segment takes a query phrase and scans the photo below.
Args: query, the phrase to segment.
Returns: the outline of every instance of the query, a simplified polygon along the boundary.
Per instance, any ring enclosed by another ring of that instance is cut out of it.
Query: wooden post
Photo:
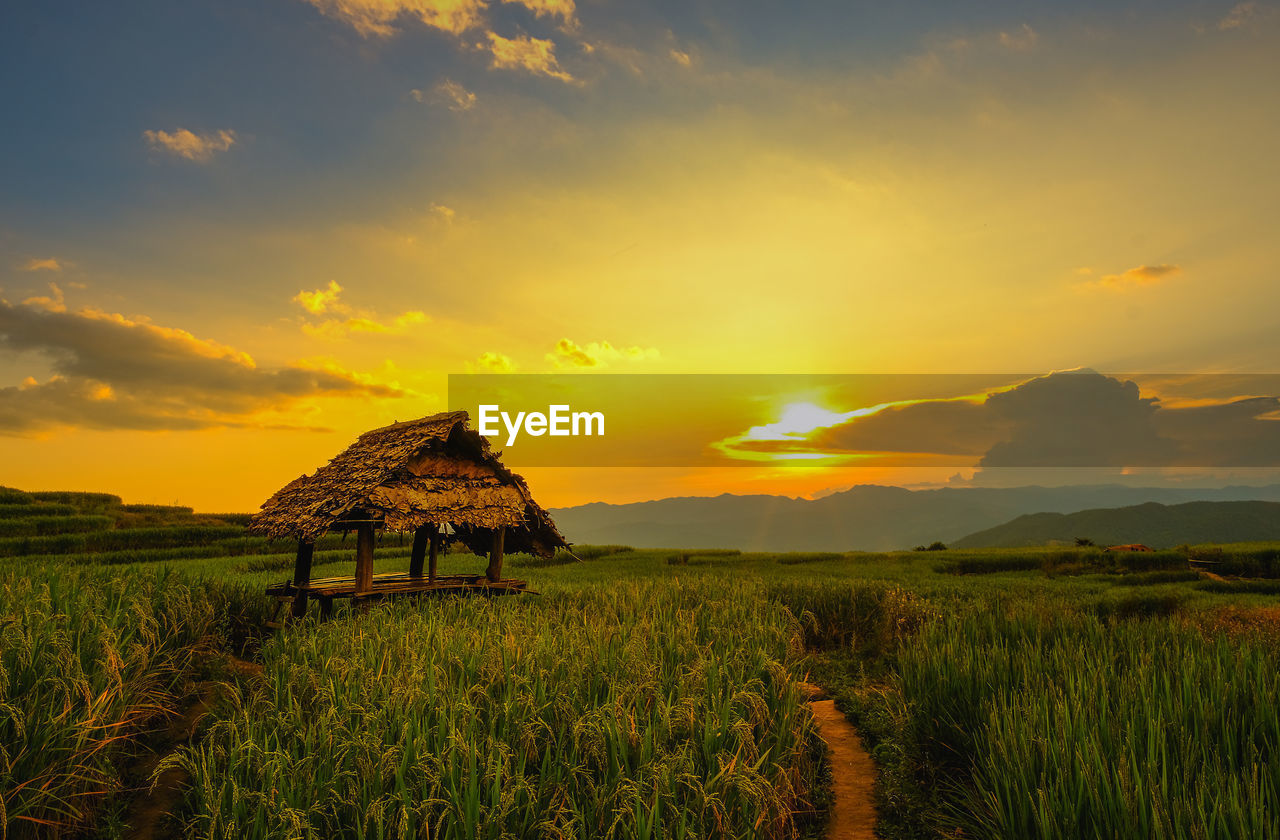
[[[297,550],[293,578],[294,587],[306,586],[310,582],[311,568],[315,543],[300,539]],[[305,592],[297,591],[291,606],[291,616],[296,617],[301,617],[305,614],[307,605],[307,596]]]
[[[430,582],[435,583],[437,576],[437,565],[439,549],[443,539],[443,534],[433,526],[433,530],[430,536],[429,556],[428,567],[428,578]]]
[[[493,539],[486,575],[490,582],[498,582],[501,578],[505,526],[499,526],[494,530]]]
[[[362,522],[357,529],[357,547],[355,580],[354,584],[356,595],[367,593],[372,589],[373,562],[375,537],[372,524]]]
[[[422,526],[415,529],[411,551],[409,574],[411,578],[421,578],[423,571],[423,566],[429,537],[435,526]]]

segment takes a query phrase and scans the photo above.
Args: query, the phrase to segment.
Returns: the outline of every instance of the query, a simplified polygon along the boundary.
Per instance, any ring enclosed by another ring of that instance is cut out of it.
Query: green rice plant
[[[1163,619],[1108,624],[1083,612],[1016,603],[948,615],[927,624],[899,651],[889,697],[904,725],[902,741],[921,755],[920,783],[940,791],[941,815],[935,828],[977,838],[1176,837],[1228,838],[1278,836],[1280,824],[1280,721],[1273,711],[1280,698],[1280,657],[1272,646],[1211,637],[1179,623]]]
[[[1207,580],[1202,582],[1196,587],[1200,590],[1216,594],[1229,594],[1233,595],[1246,594],[1280,595],[1280,580],[1267,580],[1239,580],[1235,581],[1219,580]]]
[[[963,556],[941,562],[935,566],[936,571],[943,574],[964,575],[978,575],[1008,572],[1041,570],[1044,564],[1044,559],[1038,555],[997,554],[991,555]]]
[[[123,513],[156,514],[161,514],[181,516],[190,516],[194,514],[194,509],[190,507],[152,504],[123,504],[118,507]]]
[[[1202,578],[1201,573],[1194,570],[1170,570],[1128,574],[1117,577],[1109,582],[1116,586],[1144,586],[1197,581]]]
[[[628,553],[635,551],[631,547],[620,545],[572,545],[571,549],[572,553],[581,560],[594,560],[609,556]]]
[[[224,584],[191,582],[171,573],[106,574],[91,568],[42,566],[19,562],[0,567],[0,817],[1,835],[14,838],[62,835],[88,826],[93,816],[121,786],[118,761],[126,746],[156,720],[173,711],[189,677],[219,637],[229,634],[237,614],[249,625],[258,619],[244,589]]]
[[[0,486],[0,506],[29,504],[35,501],[30,494],[15,488]]]
[[[23,536],[35,536],[37,532],[36,522],[35,518],[0,518],[0,538]]]
[[[43,536],[104,531],[113,527],[115,521],[111,516],[97,515],[76,515],[72,516],[42,517],[34,519],[36,535]]]
[[[108,507],[117,507],[122,504],[122,499],[116,495],[104,493],[72,491],[34,491],[27,494],[35,501],[71,505],[80,510],[97,509]]]
[[[81,553],[85,552],[194,546],[232,537],[243,535],[243,529],[237,526],[178,526],[98,531],[90,533],[0,539],[0,556]]]
[[[776,562],[783,565],[798,565],[802,564],[826,562],[843,559],[845,555],[834,552],[792,552],[776,555]]]
[[[454,599],[372,609],[365,615],[283,634],[264,649],[265,684],[215,723],[205,740],[179,759],[192,776],[189,837],[291,838],[315,836],[481,838],[520,837],[791,837],[816,788],[822,753],[811,719],[787,663],[798,654],[797,628],[787,611],[764,600],[754,588],[666,581],[628,581],[589,590],[560,590],[543,597],[502,600]]]
[[[28,504],[6,504],[0,505],[0,519],[13,518],[27,518],[47,516],[66,516],[78,514],[80,510],[75,505],[48,503],[32,503]]]
[[[1106,597],[1097,603],[1094,608],[1097,615],[1104,620],[1143,618],[1174,615],[1184,605],[1188,597],[1185,590],[1135,591],[1117,598]]]

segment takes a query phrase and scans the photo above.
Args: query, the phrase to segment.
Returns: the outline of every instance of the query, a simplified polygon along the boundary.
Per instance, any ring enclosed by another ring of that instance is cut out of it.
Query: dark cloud
[[[15,306],[0,300],[0,349],[16,352],[37,352],[49,358],[55,377],[41,384],[31,380],[18,387],[0,388],[0,434],[31,434],[64,425],[102,429],[194,429],[218,426],[254,425],[249,414],[284,406],[302,398],[327,395],[402,396],[400,389],[365,381],[346,371],[293,366],[271,369],[259,368],[248,355],[178,330],[92,310],[69,312],[39,306]]]
[[[1008,425],[1008,436],[991,447],[979,462],[984,467],[1050,467],[1144,466],[1177,463],[1178,443],[1158,435],[1152,423],[1153,416],[1158,410],[1156,398],[1141,398],[1137,384],[1086,371],[1051,374],[1025,383],[1012,390],[991,395],[983,406],[993,420]]]
[[[1193,407],[1162,407],[1158,398],[1142,396],[1136,383],[1086,370],[1049,374],[991,394],[982,401],[932,400],[893,406],[796,440],[743,442],[734,447],[776,452],[883,453],[943,455],[948,463],[962,457],[974,458],[983,469],[1007,468],[1252,467],[1280,465],[1280,398],[1252,397]]]
[[[886,408],[874,414],[822,431],[811,443],[824,451],[855,452],[919,452],[946,455],[981,456],[1005,433],[1007,424],[992,417],[983,404],[966,401],[932,400]]]
[[[1174,409],[1163,409],[1155,415],[1154,424],[1161,434],[1178,441],[1184,447],[1180,461],[1202,466],[1244,467],[1280,465],[1280,397],[1250,397],[1217,404]]]

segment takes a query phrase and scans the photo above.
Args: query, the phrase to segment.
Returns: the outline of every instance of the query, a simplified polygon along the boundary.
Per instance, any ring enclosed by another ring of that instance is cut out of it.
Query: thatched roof
[[[248,529],[271,537],[312,540],[330,530],[352,527],[359,521],[374,520],[387,530],[408,531],[427,524],[448,525],[457,538],[479,553],[487,551],[492,528],[506,526],[505,546],[507,551],[525,551],[547,556],[566,543],[547,513],[534,501],[523,479],[505,468],[489,448],[488,440],[468,427],[468,412],[456,411],[395,424],[368,432],[312,475],[296,478],[265,502]]]

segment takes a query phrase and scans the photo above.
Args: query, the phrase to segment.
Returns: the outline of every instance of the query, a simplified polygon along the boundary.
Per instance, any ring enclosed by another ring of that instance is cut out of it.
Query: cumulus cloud
[[[308,312],[312,314],[322,314],[328,310],[329,306],[336,302],[343,289],[336,281],[330,281],[327,288],[310,291],[302,290],[292,299]]]
[[[569,83],[576,82],[573,76],[561,68],[555,55],[555,43],[549,39],[536,38],[526,35],[518,35],[514,38],[506,38],[491,31],[486,33],[487,43],[483,42],[477,44],[477,48],[487,50],[491,56],[491,67],[498,69],[514,69],[523,70],[536,75],[543,75]]]
[[[692,66],[692,59],[690,53],[673,48],[669,52],[670,57],[676,62],[682,66],[688,68]]]
[[[210,133],[198,134],[187,129],[179,128],[172,132],[161,130],[145,130],[142,135],[152,149],[197,163],[208,163],[216,154],[230,149],[238,140],[236,133],[230,130],[220,130]]]
[[[19,386],[0,388],[0,434],[29,435],[67,427],[99,429],[196,429],[223,426],[256,426],[255,414],[286,408],[302,399],[323,396],[400,397],[407,392],[340,369],[312,369],[297,365],[263,369],[248,354],[184,331],[93,309],[74,312],[0,301],[0,351],[41,354],[47,358],[54,375],[44,383],[27,376]]]
[[[496,373],[512,373],[516,368],[514,361],[507,355],[493,351],[483,353],[474,365],[480,370]]]
[[[1071,371],[1033,379],[1014,389],[989,396],[983,406],[993,420],[1007,427],[1006,437],[993,445],[979,462],[984,467],[1076,467],[1153,465],[1176,463],[1178,448],[1175,442],[1158,434],[1152,419],[1158,408],[1156,398],[1141,398],[1137,384],[1089,371]]]
[[[545,359],[554,366],[561,369],[595,369],[607,367],[610,362],[654,360],[661,357],[657,348],[644,348],[637,346],[617,348],[607,341],[592,342],[584,347],[568,338],[561,338],[551,353],[546,354]]]
[[[477,102],[476,94],[468,90],[461,84],[449,79],[445,79],[437,83],[428,93],[418,89],[411,90],[410,94],[415,100],[421,103],[441,104],[456,112],[466,111],[474,108]]]
[[[413,327],[427,322],[429,318],[424,312],[416,310],[405,311],[388,321],[379,320],[375,313],[365,310],[358,310],[339,300],[344,288],[335,281],[330,281],[327,288],[301,291],[291,299],[312,315],[324,315],[331,316],[317,322],[304,322],[301,329],[309,335],[324,339],[343,339],[354,333],[379,334],[401,334]]]
[[[63,270],[64,264],[56,258],[31,258],[20,267],[24,271],[33,272],[44,271],[59,272]]]

